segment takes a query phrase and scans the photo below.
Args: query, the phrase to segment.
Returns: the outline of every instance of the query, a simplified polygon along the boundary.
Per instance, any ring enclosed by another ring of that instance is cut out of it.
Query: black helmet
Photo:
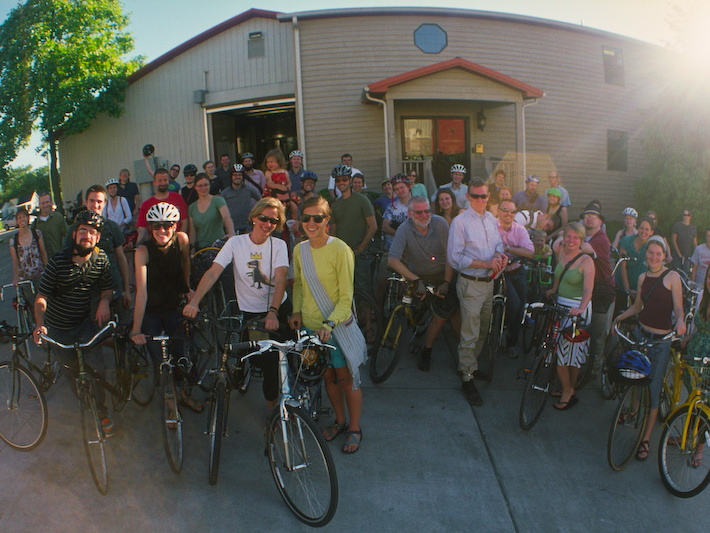
[[[101,216],[91,211],[87,210],[83,210],[76,216],[75,221],[75,228],[77,228],[81,225],[89,226],[94,228],[100,232],[104,225],[104,218]]]
[[[254,160],[254,154],[249,152],[245,152],[242,156],[242,160],[248,158]]]
[[[352,169],[350,166],[343,164],[337,164],[333,169],[331,173],[331,177],[335,178],[343,176],[351,176]]]
[[[196,175],[197,171],[197,167],[193,164],[189,164],[184,167],[183,171],[184,175]]]
[[[151,144],[146,144],[142,149],[142,154],[143,152],[144,157],[152,156],[153,155],[155,151],[155,147]]]

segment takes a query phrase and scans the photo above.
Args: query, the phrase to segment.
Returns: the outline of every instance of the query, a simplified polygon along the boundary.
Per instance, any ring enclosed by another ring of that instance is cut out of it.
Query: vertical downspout
[[[523,165],[523,182],[527,174],[527,157],[526,134],[525,109],[527,107],[538,103],[538,99],[536,97],[531,103],[523,104],[522,109],[522,130],[523,128],[522,137]]]
[[[205,143],[205,161],[213,159],[210,155],[210,134],[208,126],[208,114],[206,108],[202,104],[203,119],[203,123]],[[208,71],[204,71],[204,90],[207,91],[208,89]]]
[[[385,148],[386,162],[386,176],[391,176],[390,165],[390,158],[389,135],[388,119],[387,104],[385,100],[381,100],[373,97],[369,94],[369,87],[365,87],[364,92],[365,97],[370,101],[382,104],[383,108],[384,118]]]
[[[292,23],[294,30],[294,45],[295,67],[296,95],[297,133],[298,131],[298,147],[304,154],[303,167],[308,168],[305,159],[308,153],[306,145],[303,104],[303,93],[301,69],[300,40],[300,32],[298,24],[297,15],[292,16]]]

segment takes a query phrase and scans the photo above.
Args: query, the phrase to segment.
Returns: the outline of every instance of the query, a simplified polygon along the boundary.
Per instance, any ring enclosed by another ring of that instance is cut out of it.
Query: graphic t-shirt
[[[270,237],[262,244],[255,244],[248,233],[230,238],[213,261],[225,268],[232,262],[235,282],[235,288],[240,310],[253,313],[265,313],[272,304],[274,289],[275,270],[280,267],[288,267],[288,256],[286,244],[282,239]],[[285,294],[281,303],[287,298]]]

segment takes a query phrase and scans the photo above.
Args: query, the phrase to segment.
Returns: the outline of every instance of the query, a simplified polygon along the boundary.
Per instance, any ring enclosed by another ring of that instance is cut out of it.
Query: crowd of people
[[[263,319],[266,330],[283,337],[302,327],[337,347],[323,380],[336,419],[323,432],[329,442],[344,434],[343,453],[356,453],[361,445],[363,400],[359,368],[366,359],[366,345],[377,341],[371,324],[356,324],[351,305],[355,288],[375,295],[378,306],[391,270],[404,277],[421,300],[433,285],[435,296],[429,299],[433,317],[422,340],[417,366],[424,373],[432,368],[434,342],[447,322],[458,339],[458,367],[463,395],[472,406],[484,403],[474,381],[481,377],[478,362],[490,322],[495,277],[505,276],[507,290],[507,354],[520,358],[519,331],[528,297],[527,276],[519,258],[554,263],[555,281],[547,294],[580,318],[590,334],[582,343],[561,339],[557,355],[561,389],[553,392],[558,410],[568,410],[577,405],[576,376],[589,353],[600,356],[614,316],[617,288],[630,294],[633,302],[619,319],[640,315],[636,336],[654,339],[671,330],[684,334],[680,276],[665,264],[691,271],[691,278],[706,285],[710,258],[710,228],[699,247],[689,209],[673,227],[670,242],[655,233],[655,212],[639,220],[634,208],[624,209],[624,224],[613,243],[628,258],[612,277],[611,247],[600,202],[588,202],[575,222],[570,197],[554,170],[544,194],[538,193],[540,177],[527,176],[524,190],[513,193],[500,169],[488,181],[476,176],[466,180],[467,168],[457,163],[450,168],[450,181],[433,192],[417,181],[416,171],[382,180],[379,194],[368,188],[365,176],[354,167],[351,154],[343,154],[321,195],[317,191],[318,175],[303,168],[304,153],[294,149],[286,160],[279,150],[268,151],[260,171],[251,152],[235,164],[228,155],[204,163],[200,174],[192,163],[183,168],[184,185],[178,184],[180,166],[152,169],[150,149],[144,151],[146,166],[152,177],[153,195],[144,200],[126,168],[104,185],[91,185],[83,197],[84,208],[70,225],[54,210],[48,192],[40,196],[40,214],[30,227],[27,211],[17,211],[19,231],[10,243],[14,281],[35,280],[35,333],[72,341],[90,337],[109,318],[109,309],[132,320],[132,340],[145,345],[147,335],[175,333],[182,315],[195,317],[205,297],[229,265],[239,308],[247,318]],[[257,363],[264,371],[263,394],[268,406],[273,406],[279,393],[276,357],[264,354]],[[197,284],[190,276],[192,254],[217,242],[222,248]],[[657,413],[659,385],[668,357],[668,345],[661,345],[650,355],[655,367],[652,382],[652,418]],[[204,406],[184,389],[179,400],[183,406],[200,413]],[[707,335],[707,293],[702,300],[698,335]],[[114,423],[101,397],[104,430],[109,435]],[[649,428],[636,457],[648,457]],[[135,247],[132,273],[126,256]],[[148,343],[155,359],[160,352]],[[690,346],[706,346],[702,338]]]

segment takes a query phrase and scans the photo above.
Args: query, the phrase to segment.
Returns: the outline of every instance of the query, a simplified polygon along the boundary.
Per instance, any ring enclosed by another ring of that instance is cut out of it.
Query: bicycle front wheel
[[[48,415],[45,397],[32,374],[22,366],[11,361],[0,362],[0,438],[10,446],[21,451],[28,451],[37,447],[46,435],[48,423]]]
[[[382,335],[383,321],[381,313],[373,298],[367,294],[361,291],[355,291],[353,299],[358,324],[366,340],[368,355],[373,356],[378,348],[378,343]]]
[[[545,320],[542,311],[538,308],[534,308],[528,312],[526,310],[522,331],[523,348],[525,353],[529,353],[533,348],[535,346],[540,344],[542,340],[542,333]]]
[[[183,464],[183,438],[182,429],[183,421],[178,406],[179,395],[177,391],[172,371],[168,368],[164,368],[161,375],[162,394],[164,403],[162,421],[161,425],[162,429],[164,447],[169,464],[175,474],[180,474]]]
[[[524,430],[528,430],[533,427],[538,420],[543,410],[552,383],[554,379],[556,355],[551,350],[541,349],[535,359],[533,367],[528,376],[521,402],[519,413],[519,425]]]
[[[325,442],[315,424],[302,409],[286,405],[286,419],[282,420],[280,410],[276,408],[270,418],[267,439],[268,456],[273,477],[279,491],[284,501],[297,518],[310,526],[319,527],[328,524],[336,512],[338,501],[338,485],[334,462]]]
[[[92,383],[84,383],[79,385],[81,390],[80,395],[80,409],[83,441],[85,451],[93,479],[99,492],[103,495],[107,494],[108,478],[105,447],[105,440],[97,407],[92,387],[96,386]]]
[[[663,483],[669,492],[676,496],[686,498],[695,496],[704,490],[710,481],[710,451],[708,444],[710,440],[710,419],[705,411],[697,407],[691,410],[684,409],[673,414],[665,426],[661,436],[658,459],[658,463]]]
[[[389,377],[395,368],[400,357],[401,353],[400,345],[403,344],[407,322],[402,310],[395,312],[390,321],[376,353],[372,355],[370,363],[370,374],[371,380],[375,383],[382,383]]]
[[[210,407],[209,426],[208,433],[210,442],[209,465],[209,484],[214,486],[217,482],[221,449],[221,442],[224,430],[224,417],[226,398],[226,384],[221,381],[217,383],[216,388],[211,398]]]
[[[608,335],[605,345],[602,362],[602,368],[600,377],[601,381],[601,394],[603,399],[608,400],[612,399],[616,396],[617,390],[616,384],[611,381],[611,372],[614,364],[618,358],[622,351],[622,347],[616,335]]]
[[[616,471],[622,470],[633,458],[641,442],[650,409],[649,390],[647,386],[640,386],[632,385],[627,387],[620,397],[610,428],[607,447],[607,457],[609,466]]]
[[[128,343],[125,349],[127,350],[125,362],[128,366],[129,375],[131,376],[132,398],[137,405],[144,407],[148,405],[152,400],[155,393],[157,377],[154,363],[145,346],[139,346]]]

